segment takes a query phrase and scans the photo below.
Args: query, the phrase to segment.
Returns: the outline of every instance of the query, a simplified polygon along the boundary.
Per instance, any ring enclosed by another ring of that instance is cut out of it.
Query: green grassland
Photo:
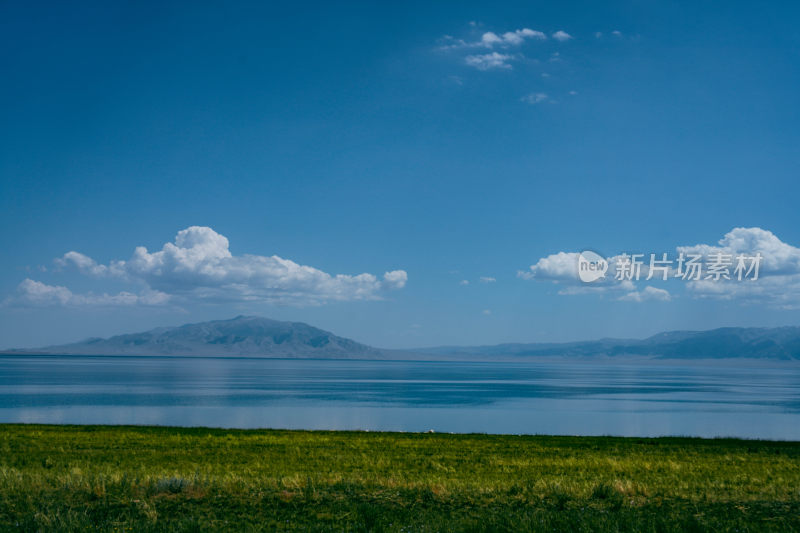
[[[23,531],[391,531],[800,531],[800,443],[721,439],[570,437],[290,431],[147,427],[0,425],[0,531]]]

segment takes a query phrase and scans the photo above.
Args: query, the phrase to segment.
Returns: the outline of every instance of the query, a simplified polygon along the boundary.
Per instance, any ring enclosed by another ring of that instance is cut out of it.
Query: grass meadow
[[[653,531],[800,531],[800,443],[724,439],[521,436],[471,434],[338,432],[108,426],[0,425],[0,531],[396,531]]]

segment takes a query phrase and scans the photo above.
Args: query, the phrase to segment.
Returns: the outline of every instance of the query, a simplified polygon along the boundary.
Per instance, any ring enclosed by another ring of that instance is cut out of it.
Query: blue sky
[[[13,1],[0,4],[0,98],[0,273],[0,347],[34,346],[243,314],[304,321],[374,345],[390,347],[645,336],[662,330],[798,324],[800,313],[800,218],[797,207],[800,160],[800,5],[789,2],[761,6],[734,2],[640,2],[446,3],[275,5],[260,3],[143,5],[96,3],[38,6]],[[544,268],[547,257],[590,249],[609,257],[625,252],[678,254],[678,248],[699,245],[765,254],[762,278],[745,289],[733,283],[711,287],[675,280],[624,287],[609,283],[589,290]]]

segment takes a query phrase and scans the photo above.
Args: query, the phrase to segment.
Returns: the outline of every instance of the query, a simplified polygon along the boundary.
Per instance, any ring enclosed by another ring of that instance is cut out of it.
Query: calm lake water
[[[561,362],[488,363],[326,360],[274,360],[237,358],[14,356],[0,358],[0,422],[99,424],[144,424],[257,428],[350,429],[457,432],[650,436],[670,435],[719,436],[800,440],[800,364],[767,367],[710,365]]]

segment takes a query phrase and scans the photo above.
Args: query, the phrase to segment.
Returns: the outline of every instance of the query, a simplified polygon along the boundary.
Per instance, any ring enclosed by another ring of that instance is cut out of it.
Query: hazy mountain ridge
[[[93,338],[71,344],[52,346],[31,350],[14,350],[18,352],[88,355],[175,355],[296,357],[372,358],[385,356],[385,351],[362,344],[300,322],[285,322],[252,316],[240,316],[233,319],[190,324],[171,328],[162,327],[139,333],[117,335],[107,339]]]
[[[763,358],[787,360],[800,360],[800,327],[760,328],[729,328],[704,331],[673,331],[660,333],[644,339],[609,339],[564,343],[524,343],[466,347],[451,346],[437,347],[420,350],[426,353],[441,355],[459,355],[471,356],[486,355],[523,357],[528,356],[614,356],[631,355],[664,358],[706,359],[739,358]]]
[[[28,353],[78,355],[154,355],[280,357],[299,357],[373,359],[445,359],[494,360],[533,357],[551,357],[638,356],[663,359],[725,359],[740,358],[784,360],[800,360],[800,327],[762,328],[723,328],[707,331],[668,331],[643,339],[605,339],[563,343],[511,343],[482,346],[446,346],[408,350],[387,350],[372,347],[301,322],[283,322],[255,316],[239,316],[232,319],[157,328],[145,332],[119,335],[108,338],[92,338],[76,343],[25,350],[8,350],[0,353],[12,354]]]

